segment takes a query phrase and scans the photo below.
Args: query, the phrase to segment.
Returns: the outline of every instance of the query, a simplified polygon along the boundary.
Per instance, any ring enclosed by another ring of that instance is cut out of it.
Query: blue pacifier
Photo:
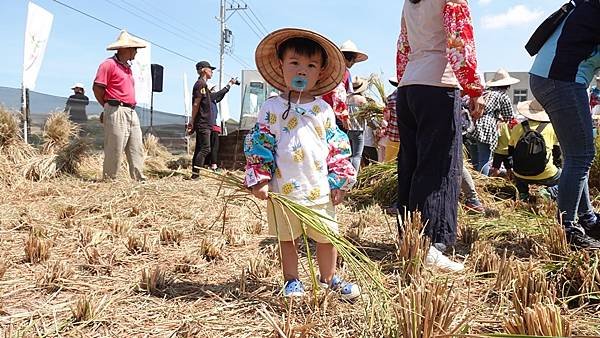
[[[307,80],[305,77],[301,76],[294,76],[294,77],[291,82],[291,85],[294,90],[299,91],[304,91],[307,85]]]

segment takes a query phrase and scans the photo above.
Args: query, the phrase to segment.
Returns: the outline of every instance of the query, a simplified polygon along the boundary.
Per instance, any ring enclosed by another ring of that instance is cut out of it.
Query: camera
[[[237,77],[236,78],[232,78],[231,81],[234,85],[240,85],[240,82]]]

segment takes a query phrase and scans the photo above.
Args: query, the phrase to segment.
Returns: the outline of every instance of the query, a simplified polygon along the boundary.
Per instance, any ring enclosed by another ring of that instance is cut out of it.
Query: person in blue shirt
[[[533,94],[543,107],[549,116],[561,146],[564,157],[564,164],[558,189],[558,204],[559,218],[565,228],[567,239],[573,247],[600,249],[600,214],[595,212],[590,202],[588,182],[589,171],[595,154],[592,120],[587,90],[596,73],[600,68],[600,6],[600,0],[574,0],[575,6],[544,44],[538,53],[530,72],[530,86]]]

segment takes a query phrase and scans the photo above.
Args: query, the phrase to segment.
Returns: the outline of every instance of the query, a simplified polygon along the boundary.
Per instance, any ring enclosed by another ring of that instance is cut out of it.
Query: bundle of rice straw
[[[159,138],[152,134],[148,134],[144,140],[144,147],[146,156],[154,157],[158,157],[166,159],[170,158],[171,154],[166,147],[159,143]]]
[[[384,206],[388,206],[397,200],[398,192],[398,182],[397,165],[395,161],[389,162],[377,163],[361,168],[357,178],[357,184],[350,192],[348,197],[360,205],[368,205],[374,203],[378,203]]]
[[[315,299],[318,288],[317,274],[309,247],[305,227],[309,227],[328,239],[336,249],[362,289],[363,295],[367,296],[365,304],[365,314],[370,320],[371,325],[378,325],[378,329],[385,331],[395,326],[394,318],[390,315],[392,311],[391,306],[391,298],[384,284],[384,277],[379,266],[345,238],[331,231],[324,221],[334,221],[324,215],[320,214],[277,193],[269,192],[269,200],[274,204],[280,205],[300,219],[303,227],[304,240],[308,258],[310,272]],[[202,169],[201,175],[220,181],[221,187],[235,189],[236,193],[225,195],[229,201],[232,197],[243,198],[248,198],[251,194],[243,184],[243,179],[231,173],[220,174]]]
[[[41,154],[30,158],[26,161],[22,163],[20,169],[21,175],[27,179],[35,181],[40,181],[56,177],[62,174],[77,174],[78,167],[83,161],[87,153],[88,147],[86,143],[79,139],[75,139],[65,146],[57,150],[57,152],[49,154]]]
[[[42,148],[44,153],[49,154],[56,152],[60,148],[66,146],[70,141],[78,135],[79,130],[79,126],[71,121],[66,112],[54,112],[49,115],[44,125],[43,132],[43,136],[44,142]]]
[[[2,107],[0,107],[0,154],[5,155],[8,160],[14,164],[19,163],[33,156],[37,153],[34,148],[24,142],[21,136],[21,131],[19,127],[19,121],[15,115]]]

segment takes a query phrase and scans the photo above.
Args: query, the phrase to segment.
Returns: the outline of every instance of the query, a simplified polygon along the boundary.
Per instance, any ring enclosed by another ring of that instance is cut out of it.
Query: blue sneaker
[[[345,281],[340,277],[335,274],[330,283],[330,285],[320,280],[320,286],[322,289],[326,289],[330,288],[332,290],[340,293],[340,298],[343,300],[353,300],[359,297],[361,293],[360,288],[357,284]]]
[[[296,279],[292,279],[285,282],[283,289],[283,296],[286,297],[300,297],[304,296],[304,288],[303,284],[300,280]]]

